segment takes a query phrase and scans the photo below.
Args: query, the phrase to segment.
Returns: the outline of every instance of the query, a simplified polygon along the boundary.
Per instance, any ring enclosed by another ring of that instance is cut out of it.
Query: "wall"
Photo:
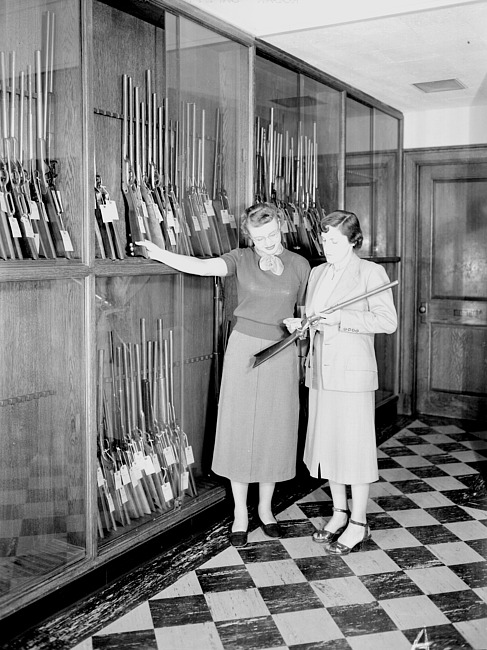
[[[487,106],[475,106],[431,111],[404,112],[404,149],[473,145],[487,143]]]

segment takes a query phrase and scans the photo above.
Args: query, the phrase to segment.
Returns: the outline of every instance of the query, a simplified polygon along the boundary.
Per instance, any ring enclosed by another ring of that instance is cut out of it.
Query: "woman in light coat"
[[[370,531],[365,519],[370,484],[378,479],[378,470],[375,431],[375,391],[378,387],[377,365],[374,348],[374,334],[379,333],[393,333],[397,327],[397,317],[392,295],[389,289],[324,316],[310,328],[310,344],[306,367],[306,384],[309,389],[309,414],[304,460],[312,476],[328,478],[333,502],[333,515],[323,530],[316,531],[313,540],[326,545],[328,552],[341,555],[349,553],[354,548],[360,549],[370,537]],[[316,315],[331,306],[375,289],[390,282],[386,272],[380,265],[359,258],[354,251],[361,247],[363,237],[358,219],[354,213],[338,210],[323,218],[321,222],[321,235],[327,262],[313,269],[309,279],[305,310],[307,316]],[[285,319],[289,330],[293,331],[300,325],[299,318]],[[346,493],[346,485],[351,485],[352,507],[350,513]]]

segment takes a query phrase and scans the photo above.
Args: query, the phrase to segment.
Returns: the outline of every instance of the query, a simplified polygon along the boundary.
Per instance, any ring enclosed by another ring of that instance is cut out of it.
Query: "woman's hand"
[[[329,325],[327,326],[339,325],[341,321],[341,310],[337,310],[333,312],[326,314],[320,314],[321,317],[319,323],[321,325]]]
[[[288,330],[291,334],[302,327],[302,320],[299,318],[287,318],[283,320],[284,325],[286,326]]]
[[[162,249],[158,246],[152,242],[146,239],[139,241],[135,242],[136,245],[143,246],[145,247],[147,251],[150,258],[153,259],[159,260],[158,254]]]

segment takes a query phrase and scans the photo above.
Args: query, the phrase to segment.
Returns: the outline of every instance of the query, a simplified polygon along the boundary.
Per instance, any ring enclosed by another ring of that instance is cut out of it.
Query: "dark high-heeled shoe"
[[[351,519],[350,518],[349,523],[364,527],[364,535],[362,539],[357,542],[353,547],[349,547],[337,541],[327,547],[327,552],[331,554],[340,555],[346,555],[350,553],[355,549],[358,551],[363,550],[371,536],[370,528],[367,523],[358,522]]]
[[[231,545],[237,548],[245,547],[248,542],[248,531],[236,531],[234,532],[230,531],[229,540]]]
[[[347,522],[335,532],[324,530],[326,529],[317,530],[313,533],[312,538],[314,542],[322,544],[330,544],[336,541],[341,534],[343,533],[347,526],[349,518],[351,514],[347,508],[346,510],[338,508],[333,507],[333,512],[342,512],[347,514]]]

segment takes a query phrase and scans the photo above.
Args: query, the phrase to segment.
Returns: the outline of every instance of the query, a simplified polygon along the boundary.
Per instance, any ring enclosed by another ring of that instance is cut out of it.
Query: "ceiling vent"
[[[443,79],[445,80],[432,81],[428,82],[416,83],[412,84],[422,91],[426,93],[445,92],[449,91],[465,89],[467,87],[456,79]]]

